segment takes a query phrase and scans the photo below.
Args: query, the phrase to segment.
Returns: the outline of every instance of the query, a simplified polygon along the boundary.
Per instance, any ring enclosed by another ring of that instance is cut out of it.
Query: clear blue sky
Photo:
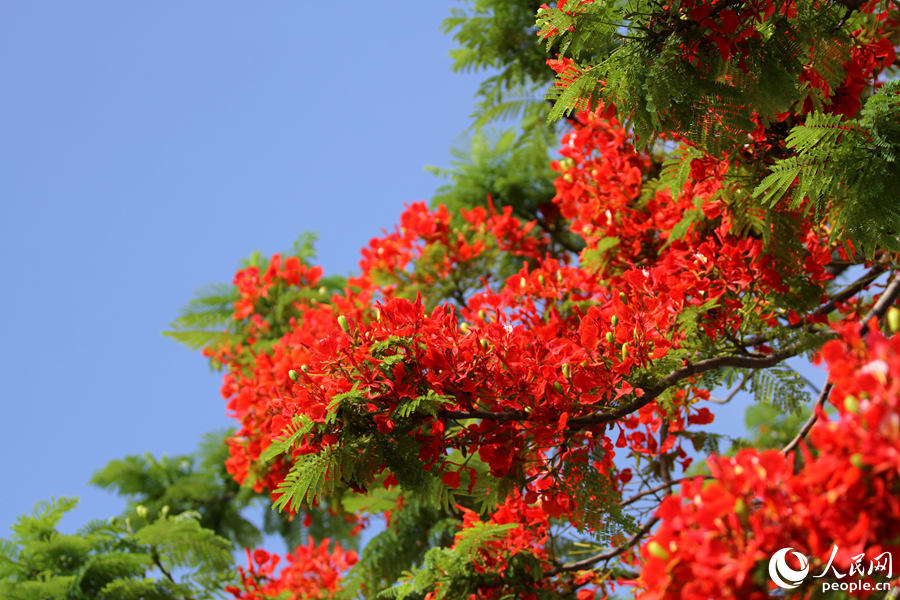
[[[316,3],[289,1],[244,2],[200,0],[189,2],[7,2],[0,4],[0,241],[5,262],[0,307],[4,320],[0,358],[3,380],[0,449],[0,538],[18,515],[50,496],[81,495],[81,506],[66,522],[68,527],[121,511],[121,501],[86,484],[92,473],[111,459],[145,451],[174,454],[193,450],[203,432],[228,425],[216,375],[210,373],[202,357],[159,335],[196,288],[207,282],[230,280],[240,259],[255,249],[269,253],[288,248],[301,230],[320,231],[320,259],[327,272],[346,274],[356,268],[359,247],[395,221],[405,203],[428,199],[440,181],[422,169],[427,164],[448,165],[450,144],[467,126],[478,76],[452,74],[448,54],[453,42],[438,29],[452,2]]]

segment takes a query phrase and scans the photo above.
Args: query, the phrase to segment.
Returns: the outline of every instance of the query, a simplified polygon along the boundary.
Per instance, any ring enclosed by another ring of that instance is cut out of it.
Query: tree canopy
[[[471,147],[460,150],[433,202],[407,204],[396,227],[368,241],[353,277],[327,275],[315,264],[314,237],[305,233],[289,252],[247,259],[230,283],[207,288],[184,309],[167,335],[202,352],[223,375],[222,395],[237,429],[208,439],[194,457],[127,457],[109,464],[93,480],[131,499],[126,514],[68,537],[54,528],[71,499],[40,506],[0,547],[0,589],[10,598],[206,598],[222,591],[233,598],[591,599],[884,597],[894,576],[884,557],[900,556],[900,188],[900,88],[894,78],[900,7],[892,1],[562,0],[550,6],[519,0],[472,0],[451,11],[444,28],[458,43],[453,67],[486,72],[475,105]],[[726,404],[741,390],[753,394],[745,438],[714,434],[712,404]],[[787,361],[799,356],[827,367],[828,382],[818,390]],[[260,548],[262,532],[281,534],[295,550],[282,557]],[[261,527],[245,517],[251,503],[267,508]],[[231,550],[246,547],[246,566],[232,567]]]

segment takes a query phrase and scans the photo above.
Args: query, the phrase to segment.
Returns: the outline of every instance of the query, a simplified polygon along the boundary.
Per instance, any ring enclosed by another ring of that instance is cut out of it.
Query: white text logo
[[[769,561],[769,575],[773,582],[778,586],[784,589],[792,589],[798,587],[809,572],[809,565],[806,556],[793,550],[793,556],[799,561],[800,569],[796,570],[792,569],[787,563],[786,556],[794,549],[787,547],[776,552]]]

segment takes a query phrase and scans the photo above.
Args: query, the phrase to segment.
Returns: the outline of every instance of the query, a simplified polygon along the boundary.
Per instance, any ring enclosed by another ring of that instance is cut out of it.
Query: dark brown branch
[[[670,470],[669,455],[664,455],[660,454],[658,461],[660,476],[663,482],[671,484],[672,480]],[[659,445],[661,449],[669,435],[669,422],[667,418],[663,418],[661,424],[659,434]]]
[[[883,318],[889,309],[895,302],[900,294],[900,272],[898,272],[890,283],[886,288],[870,311],[864,316],[862,321],[863,325],[860,332],[860,336],[865,336],[869,331],[869,321],[874,318],[879,320]]]
[[[173,577],[167,569],[163,565],[160,557],[158,553],[154,548],[152,555],[153,560],[155,564],[167,579],[169,579],[172,583],[176,583]]]
[[[646,389],[642,395],[607,412],[573,418],[568,421],[568,428],[575,430],[585,427],[610,423],[630,414],[649,404],[670,387],[688,378],[710,371],[726,367],[749,369],[762,369],[771,367],[800,353],[798,346],[777,351],[765,356],[728,356],[708,358],[695,363],[689,363],[668,375],[659,385]],[[484,410],[475,409],[466,411],[441,410],[438,414],[444,418],[457,419],[480,418],[501,422],[530,420],[529,414],[523,411],[494,412]],[[900,275],[897,275],[884,291],[876,304],[866,316],[861,334],[865,335],[868,331],[868,322],[872,317],[881,319],[900,294]],[[829,304],[833,302],[840,302],[840,297],[849,297],[856,293],[858,285],[864,287],[882,273],[873,269],[866,276],[833,297],[829,303],[814,311],[813,315],[825,310],[830,311]]]
[[[811,415],[801,428],[797,434],[782,450],[782,454],[787,454],[793,451],[806,436],[816,422],[818,417],[817,414],[820,407],[824,406],[830,394],[832,388],[832,384],[828,382],[823,388],[819,395],[815,404]]]
[[[810,317],[814,317],[826,315],[832,312],[836,308],[837,304],[848,300],[866,288],[887,270],[887,266],[883,264],[878,264],[857,280],[833,296],[824,304],[820,306],[809,314]],[[751,338],[746,339],[741,342],[744,347],[762,345],[772,339],[768,336],[758,335]],[[789,326],[790,329],[796,329],[807,325],[805,318],[794,325]]]
[[[640,541],[652,528],[659,521],[659,517],[654,516],[644,523],[636,533],[627,541],[622,545],[615,548],[609,551],[595,555],[579,561],[565,564],[545,572],[543,577],[550,577],[563,572],[577,571],[589,568],[598,563],[604,561],[614,558],[625,552],[640,542]]]
[[[174,578],[171,574],[163,565],[160,557],[155,547],[152,550],[152,558],[154,563],[168,580],[177,586],[177,583]],[[194,600],[191,596],[184,596],[182,600]]]
[[[662,381],[660,385],[646,390],[643,395],[608,412],[571,419],[568,423],[570,429],[612,422],[636,411],[653,401],[668,388],[683,380],[705,372],[725,367],[756,369],[768,368],[798,354],[800,350],[793,348],[788,348],[763,357],[728,356],[705,359],[693,364],[688,364],[674,371]]]
[[[887,311],[894,303],[900,294],[900,273],[897,273],[869,312],[863,319],[863,325],[860,331],[860,336],[865,336],[869,331],[869,321],[874,318],[879,319],[883,318]],[[829,381],[822,390],[813,408],[812,413],[793,440],[782,449],[782,454],[787,454],[794,450],[798,445],[808,434],[818,419],[818,411],[827,401],[833,386]]]
[[[638,410],[654,400],[670,387],[683,380],[709,371],[725,367],[756,369],[768,368],[798,354],[800,350],[792,347],[764,356],[728,356],[705,359],[693,364],[688,364],[676,370],[662,380],[661,384],[645,390],[641,396],[606,412],[574,418],[568,421],[568,428],[574,430],[589,426],[611,423]],[[529,414],[523,411],[496,412],[476,409],[466,411],[446,410],[439,411],[439,416],[450,419],[458,419],[481,418],[500,422],[517,421],[526,421],[530,419]]]
[[[486,410],[474,409],[465,411],[449,410],[440,410],[438,414],[443,418],[458,420],[463,419],[479,418],[501,422],[529,420],[529,415],[522,411],[495,412]]]

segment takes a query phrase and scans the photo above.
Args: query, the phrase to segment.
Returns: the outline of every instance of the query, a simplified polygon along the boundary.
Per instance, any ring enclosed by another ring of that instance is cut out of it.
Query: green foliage
[[[472,562],[481,559],[479,552],[489,542],[502,539],[507,531],[514,528],[517,524],[506,524],[502,525],[483,523],[478,523],[471,527],[463,530],[457,535],[455,545],[451,548],[433,548],[425,554],[423,566],[407,572],[399,585],[385,590],[379,594],[378,598],[403,600],[409,598],[419,598],[426,592],[437,590],[436,600],[466,598],[470,594],[477,593],[482,579],[472,569]],[[520,562],[526,562],[527,558],[523,555],[519,555]]]
[[[704,154],[700,151],[689,146],[680,146],[664,160],[660,175],[660,183],[668,188],[673,198],[678,198],[689,178],[691,161],[695,159],[703,158]]]
[[[142,599],[177,600],[188,598],[198,600],[218,597],[220,589],[233,578],[230,542],[202,527],[191,512],[169,517],[166,513],[149,520],[141,516],[131,519],[112,519],[108,522],[92,522],[73,535],[62,534],[57,529],[60,518],[78,503],[70,497],[55,501],[38,503],[32,515],[23,515],[12,528],[12,538],[0,541],[0,597],[12,600],[99,600]]]
[[[542,3],[538,0],[465,0],[466,8],[454,8],[444,23],[444,31],[452,34],[459,47],[451,52],[456,71],[486,70],[491,73],[481,84],[472,118],[474,131],[470,148],[452,150],[455,160],[449,169],[429,168],[432,172],[450,179],[450,183],[438,190],[432,200],[432,204],[445,204],[453,212],[460,208],[486,205],[489,196],[498,208],[512,206],[514,215],[524,220],[534,220],[551,235],[557,247],[550,251],[580,251],[584,242],[568,232],[554,211],[546,212],[554,195],[553,179],[555,175],[548,165],[548,157],[555,152],[560,130],[546,121],[551,106],[544,100],[542,91],[553,78],[553,73],[545,63],[550,56],[541,47],[534,22],[534,16]],[[517,126],[499,135],[483,131],[484,126],[497,122],[514,122],[518,118]]]
[[[154,556],[158,558],[160,567],[170,572],[176,568],[198,568],[204,577],[214,576],[218,572],[227,568],[232,564],[231,544],[210,530],[204,528],[188,512],[173,518],[163,517],[136,531],[135,538],[139,544],[153,548]]]
[[[518,134],[515,129],[509,129],[498,135],[482,131],[474,133],[469,148],[452,148],[451,152],[455,159],[451,169],[429,168],[433,173],[450,178],[451,183],[438,189],[432,201],[434,205],[444,204],[452,212],[477,206],[487,206],[489,196],[498,207],[512,206],[517,215],[536,215],[539,207],[550,202],[554,195],[553,181],[554,173],[549,167],[549,145],[556,142],[532,135],[522,144],[517,144]]]
[[[190,511],[197,515],[200,525],[231,541],[238,547],[259,545],[263,539],[257,527],[243,516],[243,512],[257,497],[249,488],[241,488],[225,469],[224,463],[228,456],[223,433],[207,434],[196,454],[157,458],[147,454],[143,456],[128,456],[123,459],[110,461],[105,467],[94,474],[92,484],[129,498],[128,508],[122,517],[134,519],[139,506],[151,518],[157,518],[164,509],[176,514]]]
[[[808,405],[811,400],[808,381],[789,365],[783,364],[771,368],[750,373],[749,390],[754,396],[757,402],[771,405],[781,412],[796,414]]]
[[[830,82],[838,82],[843,74],[847,36],[839,27],[844,13],[839,4],[824,5],[807,0],[796,3],[797,13],[791,20],[777,14],[755,26],[757,37],[746,39],[747,51],[736,57],[725,55],[708,37],[708,31],[680,18],[681,4],[678,0],[663,7],[645,0],[622,0],[566,6],[566,13],[555,8],[540,11],[537,22],[549,48],[577,61],[577,74],[563,74],[547,95],[556,102],[548,118],[555,120],[570,112],[596,103],[601,97],[627,113],[639,142],[646,147],[659,133],[676,134],[713,155],[733,151],[743,144],[755,126],[750,117],[756,112],[765,123],[811,93],[798,77],[804,66],[800,58],[809,56],[814,44],[813,67]],[[692,48],[693,59],[685,55],[685,48]],[[835,40],[827,45],[822,39]]]
[[[274,506],[282,510],[287,509],[294,512],[298,511],[305,505],[315,505],[322,495],[329,496],[333,495],[340,483],[344,472],[343,468],[349,461],[347,454],[334,446],[330,446],[320,454],[311,454],[300,457],[295,461],[284,480],[278,487],[277,491],[280,495]]]
[[[473,116],[478,127],[495,120],[510,118],[517,114],[532,118],[546,115],[546,106],[535,93],[553,78],[545,64],[547,56],[536,42],[534,16],[540,5],[540,0],[467,0],[465,8],[452,8],[450,17],[444,20],[443,31],[452,34],[459,47],[451,51],[454,71],[489,70],[493,73],[482,82],[478,93],[479,101]]]
[[[239,299],[236,288],[230,284],[210,284],[195,292],[195,297],[182,309],[178,318],[171,324],[172,330],[164,334],[185,345],[193,351],[209,345],[216,345],[228,340],[227,327],[230,323],[234,302]]]
[[[900,204],[896,192],[900,187],[900,164],[898,158],[900,135],[896,124],[900,119],[900,83],[892,82],[869,98],[858,120],[819,112],[809,114],[805,123],[793,128],[785,143],[795,154],[775,162],[769,175],[757,186],[755,193],[765,203],[773,205],[785,196],[789,196],[791,205],[797,207],[806,198],[811,199],[820,218],[834,224],[833,235],[841,234],[869,258],[879,249],[897,251],[900,247]]]
[[[393,509],[389,524],[369,541],[362,553],[359,561],[350,571],[344,581],[345,588],[340,597],[348,599],[357,597],[361,592],[366,597],[372,597],[394,584],[404,572],[422,564],[425,554],[431,547],[447,547],[452,541],[452,534],[460,524],[458,519],[445,513],[437,507],[418,499],[404,499],[403,503],[398,503],[399,496],[396,491],[388,492],[382,490],[374,493],[389,498],[384,510]],[[369,505],[369,511],[376,507]]]
[[[178,318],[169,325],[171,329],[163,334],[195,350],[209,346],[234,345],[244,343],[248,336],[247,319],[234,319],[234,304],[240,297],[237,288],[231,284],[210,284],[197,291],[194,298],[181,310]],[[321,279],[316,288],[300,288],[277,283],[272,286],[266,296],[258,299],[254,312],[260,315],[269,326],[267,331],[255,333],[258,347],[267,348],[284,334],[291,317],[299,316],[294,306],[296,302],[327,302],[333,294],[341,292],[346,284],[346,278],[339,276],[331,276]],[[292,256],[299,258],[303,266],[310,266],[316,256],[314,248],[316,234],[304,232],[295,240],[290,251],[282,253],[283,259]],[[255,251],[250,257],[242,261],[242,268],[257,267],[262,274],[269,266],[269,260]],[[215,359],[211,359],[211,366],[216,370],[222,366]]]
[[[745,424],[749,434],[747,440],[738,440],[737,447],[748,446],[759,448],[770,448],[781,449],[792,440],[807,418],[809,413],[808,407],[804,407],[800,410],[792,412],[783,411],[773,404],[757,403],[747,407],[745,415]]]
[[[604,449],[600,447],[589,454],[583,451],[575,451],[561,466],[559,477],[561,483],[560,492],[564,493],[576,503],[583,521],[574,524],[581,534],[588,531],[596,541],[607,542],[633,527],[633,518],[624,514],[618,503],[619,498],[618,485],[614,480],[615,472],[599,471],[593,463],[603,459]],[[582,459],[578,454],[584,454]]]

